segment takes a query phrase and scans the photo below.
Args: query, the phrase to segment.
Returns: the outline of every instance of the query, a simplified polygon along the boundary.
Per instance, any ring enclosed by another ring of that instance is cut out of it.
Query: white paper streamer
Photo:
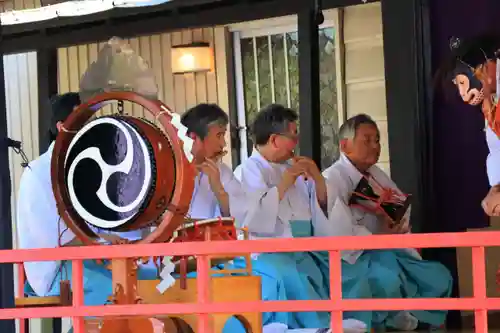
[[[185,155],[189,162],[192,162],[194,157],[192,152],[194,140],[190,138],[187,134],[187,128],[181,123],[181,119],[180,115],[176,113],[169,110],[169,109],[162,105],[162,110],[167,113],[171,116],[171,124],[177,129],[177,133],[179,138],[183,143],[183,148]]]
[[[175,279],[172,275],[173,274],[175,269],[175,265],[171,262],[172,257],[164,257],[162,262],[164,266],[164,267],[160,273],[160,278],[161,282],[157,285],[157,289],[161,294],[165,293],[165,291],[174,285],[176,280]]]

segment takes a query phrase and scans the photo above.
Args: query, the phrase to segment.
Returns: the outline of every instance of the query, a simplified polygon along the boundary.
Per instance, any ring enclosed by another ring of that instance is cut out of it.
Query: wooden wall
[[[24,151],[30,160],[38,156],[39,139],[38,130],[38,108],[36,52],[8,55],[3,57],[4,62],[5,82],[5,92],[7,109],[8,135],[11,138],[22,142]],[[19,181],[23,170],[21,157],[10,150],[9,154],[12,185],[12,216],[16,217],[16,196],[19,185]],[[13,230],[15,230],[15,223],[13,223]],[[14,237],[14,243],[16,243],[16,237]]]
[[[381,6],[380,1],[368,4],[345,7],[344,12],[344,24],[345,74],[347,117],[362,113],[370,115],[378,124],[381,134],[382,151],[379,162],[379,166],[390,174],[390,166],[387,121],[387,113],[385,85],[383,41]]]
[[[38,116],[37,69],[37,61],[35,52],[29,52],[29,53],[15,54],[4,56],[5,91],[6,103],[8,136],[13,139],[22,142],[22,147],[29,160],[36,158],[39,152]],[[9,162],[12,192],[11,198],[13,241],[14,248],[17,247],[16,211],[17,195],[20,178],[24,169],[21,165],[22,161],[21,157],[11,149],[9,152]],[[17,287],[17,269],[14,269],[15,286]],[[34,323],[33,328],[39,327],[40,322]]]
[[[225,27],[215,27],[166,33],[129,39],[129,43],[154,69],[159,88],[159,98],[176,111],[182,113],[188,108],[202,102],[218,103],[224,110],[229,110],[228,85],[226,56],[233,54],[227,47],[230,36]],[[383,148],[380,161],[380,166],[389,172],[389,158],[387,134],[387,117],[386,113],[382,31],[380,3],[374,3],[345,8],[344,25],[346,97],[346,111],[348,116],[362,112],[371,115],[378,123],[381,131]],[[23,141],[25,151],[29,159],[38,157],[38,105],[36,67],[36,53],[4,56],[9,136],[14,139]],[[170,66],[170,49],[172,45],[184,44],[192,41],[206,41],[212,45],[215,55],[215,71],[208,73],[181,75],[173,75]],[[96,59],[101,44],[95,43],[58,49],[59,64],[58,71],[59,92],[78,91],[80,78],[90,63]],[[21,159],[11,153],[11,171],[14,202],[22,169],[20,165]],[[11,3],[5,2],[0,10],[6,10],[39,7],[39,0],[16,0]],[[139,116],[147,116],[141,108],[126,106],[126,112]],[[37,333],[41,331],[38,321],[33,321],[37,327],[32,326],[32,332]],[[227,155],[226,162],[231,164],[231,156]],[[15,218],[15,208],[13,204],[13,213]],[[113,111],[108,108],[107,112]]]
[[[228,33],[224,27],[216,27],[161,34],[130,39],[130,44],[149,64],[154,69],[159,89],[159,98],[176,111],[182,113],[188,108],[202,102],[218,103],[225,111],[229,110],[226,61]],[[36,52],[4,56],[8,130],[9,137],[23,142],[24,151],[30,161],[39,156],[37,72]],[[170,49],[172,45],[184,44],[193,41],[209,41],[214,50],[215,68],[213,72],[199,74],[173,75],[170,66]],[[80,78],[91,62],[95,60],[102,44],[95,43],[58,49],[59,92],[78,91]],[[23,170],[20,157],[10,151],[10,162],[12,185],[13,246],[17,245],[15,222],[16,218],[16,205],[19,182]],[[147,113],[136,106],[125,105],[125,111],[134,115],[147,117]],[[31,331],[35,333],[41,332],[46,323],[36,320],[31,320]],[[225,157],[228,164],[232,163],[229,154]],[[65,328],[69,328],[69,322],[65,320]],[[109,106],[107,112],[111,111]]]
[[[0,2],[0,12],[3,12],[15,10],[30,9],[37,8],[41,7],[41,3],[40,0],[7,0]]]
[[[191,107],[204,102],[219,104],[225,111],[229,112],[226,52],[228,33],[224,27],[213,28],[195,29],[134,38],[127,40],[131,46],[150,66],[154,70],[159,90],[159,99],[172,108],[175,112],[182,113]],[[87,69],[89,64],[96,60],[99,51],[104,43],[95,43],[58,49],[59,64],[58,68],[59,74],[58,80],[60,92],[78,91],[80,78]],[[213,72],[179,75],[173,75],[171,69],[171,57],[170,50],[172,46],[191,43],[192,42],[209,42],[214,49],[215,69]],[[125,104],[125,113],[148,118],[149,114],[136,105]],[[102,111],[106,113],[117,111],[112,110],[112,106],[108,106]],[[225,158],[227,163],[231,164],[231,157],[228,153]]]
[[[131,46],[149,65],[155,73],[159,91],[159,99],[175,111],[181,114],[189,108],[204,102],[219,104],[225,111],[229,113],[229,104],[226,57],[228,53],[227,48],[229,36],[226,28],[222,27],[195,29],[131,38],[127,40]],[[80,45],[58,49],[58,87],[60,93],[79,90],[79,83],[80,79],[91,63],[97,59],[98,53],[104,43],[98,42],[92,44]],[[192,42],[209,42],[214,52],[215,65],[213,72],[179,75],[173,75],[171,68],[171,56],[170,51],[172,46],[191,43]],[[124,108],[125,113],[140,117],[152,119],[147,111],[136,105],[125,103]],[[116,112],[113,105],[104,107],[100,114],[107,114]],[[71,324],[66,317],[63,321],[63,332],[67,331]],[[225,162],[231,166],[231,157],[229,153],[225,158]],[[230,142],[228,132],[227,142]],[[227,151],[231,151],[229,146]]]

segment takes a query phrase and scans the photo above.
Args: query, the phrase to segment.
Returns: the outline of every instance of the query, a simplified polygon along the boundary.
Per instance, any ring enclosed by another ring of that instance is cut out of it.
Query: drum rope
[[[66,129],[64,125],[62,125],[61,128],[62,131],[66,133],[76,134],[79,131],[71,130]]]
[[[169,112],[165,110],[163,110],[161,111],[160,112],[156,114],[155,119],[155,125],[158,125],[159,119],[159,118],[165,114],[167,114],[168,116]]]
[[[122,100],[118,100],[117,106],[117,110],[120,115],[124,115],[124,101]]]

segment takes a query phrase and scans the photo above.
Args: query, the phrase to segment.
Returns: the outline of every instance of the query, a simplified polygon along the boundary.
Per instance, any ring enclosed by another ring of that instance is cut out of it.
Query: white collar
[[[291,164],[291,160],[286,161],[282,163],[278,163],[269,161],[255,148],[254,148],[251,156],[259,161],[266,163],[272,166],[285,167],[290,165]]]
[[[346,173],[349,178],[352,182],[355,187],[364,176],[353,164],[349,159],[343,152],[342,154],[341,152],[339,161],[341,165],[343,165]],[[369,174],[373,176],[373,171],[375,171],[375,166],[371,166],[367,171]]]

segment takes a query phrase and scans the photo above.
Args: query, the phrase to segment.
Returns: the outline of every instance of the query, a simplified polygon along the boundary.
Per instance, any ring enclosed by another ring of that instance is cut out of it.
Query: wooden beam
[[[138,8],[122,8],[96,14],[75,17],[61,18],[33,23],[4,26],[2,37],[5,53],[15,53],[37,49],[45,47],[56,48],[106,40],[113,36],[130,37],[166,32],[176,30],[223,25],[245,21],[297,14],[309,1],[299,0],[220,0],[209,4],[199,2],[203,0],[190,0],[191,6],[179,6],[174,4],[184,1],[177,0],[158,6]],[[323,9],[359,4],[359,0],[326,0]]]
[[[79,27],[84,28],[103,21],[110,21],[126,19],[146,19],[149,17],[159,17],[172,12],[176,13],[193,12],[208,6],[219,6],[219,2],[228,2],[231,0],[174,0],[158,5],[153,6],[131,7],[117,7],[111,10],[100,12],[94,14],[68,17],[61,17],[53,19],[22,24],[8,25],[4,26],[3,35],[8,36],[22,34],[50,29],[63,29]]]
[[[39,155],[43,154],[48,148],[50,144],[48,133],[50,126],[50,121],[52,117],[52,112],[50,104],[50,98],[58,93],[58,64],[57,49],[51,48],[45,48],[37,51],[37,76],[38,90],[39,134]]]

